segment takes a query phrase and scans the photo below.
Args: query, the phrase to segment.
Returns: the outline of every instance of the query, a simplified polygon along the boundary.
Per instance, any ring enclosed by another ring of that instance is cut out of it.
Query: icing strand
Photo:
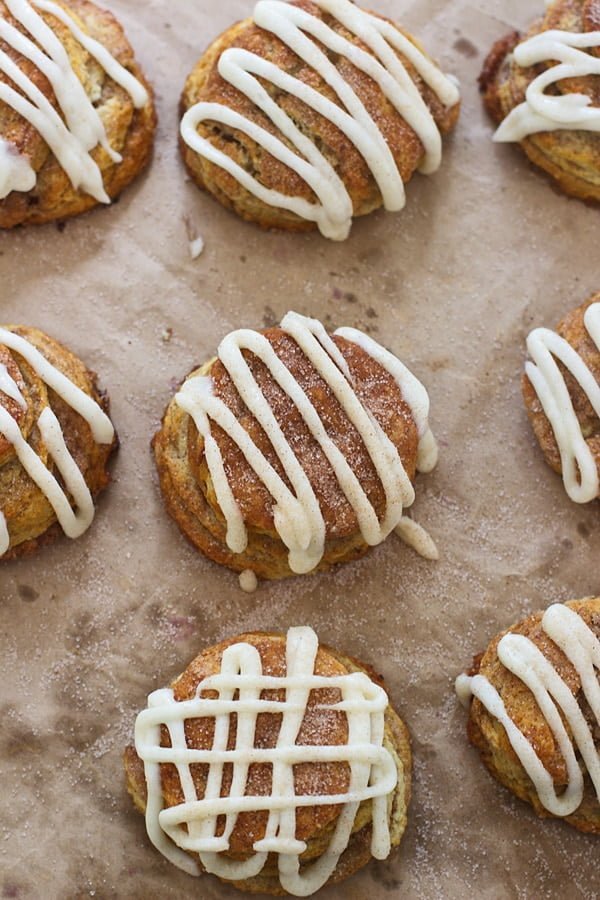
[[[0,200],[4,199],[14,190],[24,192],[32,190],[35,186],[37,177],[27,157],[19,154],[18,149],[8,142],[0,138]]]
[[[0,406],[0,433],[14,448],[16,455],[24,469],[45,496],[55,512],[58,521],[66,535],[73,539],[80,537],[91,525],[95,513],[92,495],[83,476],[67,446],[59,421],[49,406],[44,408],[36,423],[49,456],[61,476],[65,489],[23,437],[18,424],[6,409]],[[114,429],[110,420],[98,404],[57,369],[27,340],[0,327],[0,344],[20,355],[34,370],[44,383],[56,393],[89,424],[94,439],[100,444],[111,444],[114,438]],[[25,408],[26,402],[18,386],[2,364],[0,370],[0,390]],[[10,548],[10,537],[5,516],[0,510],[0,557]],[[68,494],[76,507],[74,512]]]
[[[0,556],[3,556],[8,550],[10,546],[10,537],[5,515],[0,510]]]
[[[211,377],[197,375],[185,382],[175,399],[178,406],[190,415],[204,440],[206,457],[217,500],[227,522],[227,545],[234,553],[243,554],[248,544],[247,529],[225,472],[221,451],[211,433],[211,420],[220,426],[239,447],[248,463],[267,489],[274,501],[274,520],[276,531],[289,551],[289,566],[294,573],[303,574],[315,569],[323,557],[326,538],[326,526],[315,492],[292,447],[288,442],[267,400],[260,389],[241,351],[248,350],[266,365],[272,377],[294,404],[331,466],[341,489],[356,515],[362,537],[370,547],[380,544],[401,522],[404,509],[414,503],[415,493],[396,448],[367,407],[363,405],[354,390],[349,369],[339,349],[319,321],[288,312],[280,327],[293,338],[333,393],[350,421],[360,434],[385,492],[386,514],[380,523],[376,512],[349,462],[328,434],[324,424],[308,396],[276,353],[266,337],[255,331],[241,330],[228,335],[220,345],[218,355],[246,406],[267,434],[290,483],[289,488],[224,402],[213,394]],[[418,459],[426,470],[434,467],[437,454],[427,420],[429,401],[425,389],[398,360],[369,338],[352,329],[340,329],[337,334],[360,345],[395,378],[419,428],[421,450]]]
[[[0,50],[0,69],[21,91],[0,82],[0,100],[8,105],[37,129],[68,176],[74,188],[83,190],[100,202],[111,203],[104,187],[100,169],[89,153],[99,144],[114,162],[120,162],[122,157],[111,148],[102,120],[74,70],[64,46],[36,9],[46,12],[66,25],[74,37],[99,64],[110,77],[129,94],[135,107],[142,108],[148,101],[148,93],[141,83],[116,60],[103,45],[86,35],[63,8],[50,0],[5,0],[8,11],[27,34],[16,28],[5,19],[0,17],[0,38],[14,50],[32,62],[47,78],[55,95],[64,120],[34,83],[4,51]],[[36,176],[27,159],[4,142],[0,149],[0,200],[13,191],[32,190],[36,182]]]
[[[9,373],[5,365],[0,364],[0,391],[2,392],[15,401],[22,409],[26,409],[26,402],[18,386]]]
[[[270,96],[261,79],[297,98],[338,127],[363,156],[380,190],[386,210],[400,210],[405,204],[405,191],[400,172],[382,132],[348,81],[343,77],[321,46],[346,59],[375,81],[396,110],[416,133],[426,152],[421,170],[427,174],[436,171],[441,161],[441,136],[430,110],[397,54],[401,53],[448,108],[460,100],[458,88],[419,49],[394,26],[355,6],[350,0],[315,0],[315,4],[368,46],[371,54],[337,33],[323,21],[300,7],[276,0],[259,0],[254,11],[254,24],[274,34],[317,73],[335,93],[341,104],[332,102],[321,93],[260,56],[237,47],[222,52],[218,64],[219,74],[263,111],[287,142],[231,109],[218,103],[200,102],[188,110],[181,123],[181,135],[189,147],[209,161],[230,173],[243,187],[266,204],[293,212],[300,217],[316,223],[325,237],[343,241],[349,234],[353,212],[352,200],[342,180],[321,151]],[[316,195],[317,203],[269,189],[198,133],[198,126],[207,120],[241,131],[300,176]]]
[[[496,131],[493,139],[498,142],[508,142],[519,141],[531,134],[567,129],[600,132],[600,109],[592,105],[592,98],[582,93],[571,93],[556,96],[545,91],[564,79],[579,78],[594,75],[600,76],[600,58],[584,51],[600,46],[600,31],[578,33],[556,30],[549,30],[536,35],[517,46],[513,53],[516,63],[523,68],[544,62],[557,61],[557,63],[540,74],[529,85],[526,92],[526,100],[510,112]]]
[[[259,876],[270,854],[277,854],[281,888],[295,896],[310,896],[328,881],[348,844],[360,803],[372,801],[372,856],[384,860],[391,850],[387,798],[396,789],[398,777],[395,762],[384,746],[384,716],[389,702],[386,693],[362,672],[336,677],[315,676],[314,671],[319,642],[311,628],[291,628],[287,636],[286,677],[264,676],[259,650],[242,642],[228,647],[223,654],[220,674],[205,679],[197,688],[194,700],[177,702],[171,689],[154,692],[148,699],[148,708],[138,715],[135,728],[135,749],[144,763],[147,786],[146,828],[151,841],[164,856],[189,874],[198,875],[201,869],[188,853],[197,854],[204,870],[229,880],[240,881]],[[340,690],[342,701],[322,708],[346,713],[349,740],[345,746],[302,745],[296,742],[306,714],[311,692],[323,688]],[[317,861],[301,868],[300,859],[307,845],[296,839],[296,811],[302,807],[342,805],[330,845]],[[294,765],[349,762],[351,778],[346,793],[335,795],[321,794],[295,795]],[[254,855],[242,862],[225,858],[240,812],[269,811],[264,838],[253,845]],[[185,734],[185,721],[215,718],[213,747],[209,750],[189,749]],[[176,807],[163,808],[160,764],[176,765],[185,801]],[[282,718],[275,748],[254,747],[258,714],[279,714]],[[246,794],[250,766],[263,763],[272,766],[271,792],[267,797]],[[196,762],[210,766],[203,798],[198,798],[190,768]],[[233,766],[231,789],[226,796],[221,796],[224,765]],[[261,700],[264,691],[285,691],[285,700]],[[235,749],[227,749],[232,715],[236,723]],[[170,747],[161,746],[161,727],[168,728]],[[217,836],[218,816],[225,816],[224,834]],[[202,692],[216,692],[219,699],[203,699]]]
[[[593,732],[570,688],[550,662],[532,641],[521,635],[508,633],[499,643],[497,652],[500,662],[529,688],[555,739],[566,764],[568,780],[566,790],[558,796],[552,777],[537,755],[533,746],[509,716],[500,694],[484,676],[460,676],[456,682],[457,693],[465,704],[474,696],[504,727],[512,747],[534,785],[541,803],[553,815],[562,817],[572,815],[582,803],[584,794],[584,780],[575,750],[577,747],[600,801],[600,753],[595,744]],[[600,670],[600,642],[581,617],[567,606],[556,604],[548,609],[542,620],[542,629],[558,645],[575,669],[581,681],[581,689],[596,722],[600,727],[600,684],[596,673]]]
[[[439,551],[433,539],[424,528],[408,516],[403,516],[400,522],[395,529],[395,533],[410,547],[422,557],[427,560],[435,561],[439,561]]]
[[[577,381],[600,420],[600,385],[581,357],[565,339],[549,329],[541,328],[533,331],[528,338],[527,345],[532,361],[526,364],[526,373],[537,394],[543,409],[552,427],[560,453],[564,484],[569,497],[575,502],[583,504],[600,497],[600,477],[594,456],[586,441],[580,425],[563,375],[555,359],[559,360]],[[600,302],[589,305],[584,317],[584,324],[592,340],[600,352]]]

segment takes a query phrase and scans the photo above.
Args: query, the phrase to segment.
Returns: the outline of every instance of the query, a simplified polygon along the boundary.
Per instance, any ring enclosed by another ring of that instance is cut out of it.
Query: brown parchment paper
[[[519,399],[525,336],[533,325],[552,325],[598,287],[598,211],[556,194],[513,147],[494,146],[475,83],[485,52],[508,27],[525,26],[542,8],[542,0],[484,0],[476,5],[457,0],[373,0],[372,6],[406,24],[463,84],[463,116],[437,176],[414,178],[403,215],[376,214],[357,222],[344,245],[309,236],[264,233],[236,219],[186,181],[176,148],[178,96],[185,76],[212,38],[252,10],[253,0],[112,0],[156,89],[161,118],[154,162],[147,175],[115,205],[66,224],[0,234],[0,319],[35,324],[67,343],[102,375],[122,442],[112,484],[90,532],[75,544],[65,539],[36,558],[0,567],[0,896],[4,898],[232,898],[240,895],[209,877],[195,881],[161,860],[125,793],[120,756],[149,691],[167,684],[203,646],[243,630],[311,624],[322,639],[378,666],[413,733],[416,772],[410,824],[400,852],[389,861],[372,865],[342,887],[323,890],[322,898],[591,898],[599,896],[598,841],[571,831],[560,822],[544,822],[492,781],[465,740],[465,714],[453,697],[453,679],[495,632],[549,602],[600,593],[600,506],[577,507],[566,498],[560,479],[545,467]],[[434,475],[420,478],[415,514],[440,544],[440,563],[424,562],[395,538],[358,563],[326,575],[263,587],[252,597],[240,592],[235,576],[205,561],[190,548],[163,511],[148,443],[177,380],[212,353],[222,335],[239,326],[259,327],[277,320],[290,308],[324,318],[326,324],[364,327],[398,354],[428,386],[442,458]],[[201,259],[190,260],[186,222],[207,244]]]

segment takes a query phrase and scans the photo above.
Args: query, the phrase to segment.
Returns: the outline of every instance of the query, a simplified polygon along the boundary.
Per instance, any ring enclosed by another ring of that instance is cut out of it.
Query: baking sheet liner
[[[356,222],[348,242],[334,245],[315,235],[267,234],[238,220],[186,181],[176,148],[178,94],[188,71],[214,36],[251,11],[253,1],[111,0],[157,92],[161,126],[152,169],[115,205],[66,224],[0,234],[0,299],[3,321],[35,324],[62,340],[98,371],[109,392],[122,444],[111,489],[101,502],[93,529],[75,544],[65,539],[34,559],[1,566],[0,710],[0,896],[14,898],[232,898],[240,895],[209,877],[196,882],[164,861],[151,846],[125,792],[120,756],[150,690],[167,684],[202,647],[245,629],[286,629],[295,623],[314,626],[322,639],[378,666],[413,733],[416,770],[410,824],[400,852],[387,862],[373,864],[341,887],[323,890],[322,898],[553,898],[592,898],[598,892],[598,842],[555,822],[543,822],[491,780],[465,741],[465,714],[453,698],[453,679],[493,634],[538,607],[599,592],[599,505],[572,505],[536,446],[519,397],[526,334],[535,325],[552,325],[598,288],[598,211],[556,194],[513,147],[494,145],[475,85],[483,57],[494,39],[540,14],[541,2],[400,2],[373,0],[372,6],[408,26],[463,84],[463,116],[437,176],[413,178],[404,214],[379,213]],[[252,597],[241,593],[235,576],[196,555],[163,511],[148,443],[177,380],[213,353],[222,335],[237,327],[260,327],[277,321],[290,308],[322,317],[327,324],[362,327],[389,347],[424,381],[431,393],[433,426],[441,444],[441,461],[434,475],[420,478],[414,515],[430,530],[442,550],[440,563],[425,562],[394,538],[360,562],[322,576],[263,586]],[[206,249],[196,262],[189,257],[188,234],[205,237]]]

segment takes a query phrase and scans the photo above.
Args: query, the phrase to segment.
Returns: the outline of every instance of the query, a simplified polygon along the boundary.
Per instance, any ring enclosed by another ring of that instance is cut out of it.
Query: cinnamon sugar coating
[[[22,436],[54,475],[60,480],[60,475],[42,440],[37,424],[40,415],[45,407],[50,406],[59,421],[67,447],[83,476],[92,496],[97,497],[110,483],[109,463],[118,446],[116,436],[112,444],[102,445],[97,443],[87,422],[51,389],[42,380],[19,354],[0,345],[0,359],[19,388],[27,404],[25,411],[0,390],[0,405],[8,411],[18,424]],[[62,536],[63,532],[49,500],[24,469],[10,441],[0,436],[0,508],[7,522],[11,538],[9,550],[0,559],[4,561],[31,554]],[[54,366],[90,397],[108,414],[109,402],[107,394],[99,389],[97,376],[69,350],[37,329],[23,326],[4,326],[9,330],[27,340]]]
[[[600,352],[591,337],[584,323],[584,316],[589,306],[600,301],[600,293],[597,293],[567,315],[557,326],[556,332],[569,343],[580,356],[600,385]],[[562,474],[562,465],[558,445],[550,422],[545,414],[536,392],[528,377],[524,374],[522,385],[523,397],[530,421],[547,463],[557,474]],[[565,380],[582,433],[600,472],[600,420],[594,410],[586,393],[561,362],[557,360],[557,364]]]
[[[284,676],[286,672],[286,636],[277,634],[249,633],[223,642],[202,652],[172,684],[177,701],[193,699],[200,681],[219,672],[223,650],[235,643],[248,643],[257,648],[261,656],[263,672],[267,675]],[[398,847],[405,829],[410,798],[412,764],[409,733],[398,715],[390,705],[385,714],[384,747],[392,754],[398,771],[398,784],[389,801],[389,819],[392,847]],[[318,746],[344,746],[348,738],[346,714],[317,707],[341,700],[338,689],[322,689],[311,692],[298,742]],[[298,807],[296,815],[296,838],[307,843],[307,849],[301,858],[301,867],[318,859],[328,849],[342,806]],[[343,793],[349,786],[349,768],[347,763],[306,763],[294,767],[296,795]],[[370,802],[364,802],[359,808],[348,848],[342,856],[330,883],[339,882],[369,863],[372,828]],[[243,860],[253,855],[253,845],[264,837],[269,812],[260,811],[240,813],[225,858]],[[317,655],[315,673],[330,678],[361,670],[382,687],[384,682],[371,668],[321,644]],[[127,747],[124,760],[128,791],[140,813],[145,811],[147,793],[143,765],[133,747]],[[235,888],[252,893],[286,894],[279,882],[276,856],[271,854],[263,871],[255,878],[232,883]],[[210,750],[213,745],[214,719],[197,719],[185,724],[188,747]],[[255,746],[276,747],[282,715],[261,713],[258,719]],[[177,805],[184,801],[179,777],[173,766],[164,763],[161,767],[162,788],[165,807]],[[269,795],[271,790],[271,766],[266,764],[254,764],[249,771],[247,794]],[[198,797],[203,798],[208,771],[207,765],[192,765],[193,777]],[[233,716],[230,721],[229,748],[235,747],[236,722]],[[226,797],[231,781],[231,772],[225,771],[221,795]],[[283,700],[283,691],[268,691],[260,695],[264,698]],[[201,696],[213,696],[210,691]]]
[[[182,115],[199,102],[219,103],[233,110],[272,133],[281,136],[268,117],[247,97],[222,78],[218,71],[218,61],[223,52],[232,47],[245,49],[267,60],[311,87],[337,105],[341,101],[319,74],[277,37],[247,19],[232,26],[209,47],[187,79],[181,99]],[[344,183],[352,201],[355,217],[365,215],[383,206],[380,191],[365,160],[349,138],[330,121],[297,98],[269,84],[269,93],[276,102],[322,152]],[[314,230],[317,226],[289,211],[269,206],[250,193],[229,174],[200,156],[181,140],[180,145],[185,164],[194,181],[242,218],[264,227],[298,231]],[[335,57],[336,67],[359,97],[380,130],[391,151],[403,181],[407,183],[424,159],[424,148],[416,133],[396,110],[376,83],[344,57]],[[207,121],[199,125],[199,133],[249,172],[264,186],[284,194],[315,202],[316,198],[310,186],[296,173],[272,156],[244,133],[219,123]],[[425,100],[441,133],[447,134],[456,126],[460,104],[447,109],[408,61],[397,53]],[[368,53],[373,52],[340,23],[309,0],[294,0],[294,4],[323,20],[336,32]],[[404,35],[422,51],[419,42],[403,29],[391,22]]]
[[[238,572],[250,569],[263,579],[289,578],[288,552],[275,529],[272,498],[235,443],[214,424],[210,429],[223,455],[226,474],[248,529],[248,547],[244,553],[235,554],[227,548],[225,519],[219,507],[204,454],[204,444],[191,417],[172,400],[153,443],[163,496],[167,509],[189,540],[207,557]],[[332,468],[299,412],[257,357],[244,350],[244,356],[315,491],[326,525],[325,553],[317,571],[363,556],[369,549],[361,535],[355,513],[345,497]],[[292,338],[279,328],[270,328],[263,333],[312,401],[330,436],[345,455],[380,518],[385,512],[385,494],[362,439],[348,418],[333,393]],[[415,478],[419,440],[416,424],[394,378],[361,347],[338,336],[332,336],[352,372],[356,393],[396,446],[409,479]],[[211,373],[215,394],[226,403],[281,477],[286,478],[279,459],[257,420],[249,413],[221,362],[215,359],[189,376]]]
[[[580,678],[573,664],[541,628],[543,612],[532,615],[494,638],[485,652],[475,657],[473,666],[468,675],[484,675],[501,696],[509,716],[531,744],[543,765],[551,776],[558,793],[569,781],[565,760],[555,738],[530,689],[500,662],[497,653],[498,643],[507,633],[525,635],[543,653],[577,699],[584,715],[591,726],[597,751],[600,752],[600,733],[584,696]],[[494,777],[518,797],[531,805],[539,817],[555,818],[541,803],[536,790],[511,745],[503,726],[483,705],[477,698],[473,698],[470,708],[468,731],[469,739],[480,752],[482,761]],[[584,762],[579,761],[584,770],[585,782],[583,803],[573,814],[563,818],[567,823],[580,831],[600,835],[600,805],[590,778],[585,771]],[[600,597],[566,603],[568,607],[577,613],[596,636],[600,639]]]

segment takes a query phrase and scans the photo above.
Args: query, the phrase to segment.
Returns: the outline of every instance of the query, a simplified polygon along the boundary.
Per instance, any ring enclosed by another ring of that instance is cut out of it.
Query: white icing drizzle
[[[348,844],[360,803],[371,799],[373,828],[371,854],[379,860],[389,856],[388,796],[395,790],[398,778],[395,762],[383,745],[387,694],[362,672],[333,677],[315,676],[314,671],[318,647],[317,635],[309,628],[291,628],[287,634],[286,677],[264,676],[259,651],[249,644],[237,643],[224,650],[220,674],[205,679],[198,687],[194,700],[177,702],[171,689],[161,690],[149,695],[148,708],[139,714],[135,728],[135,749],[144,763],[148,789],[146,822],[149,839],[165,857],[188,873],[198,875],[201,870],[185,850],[198,855],[204,870],[235,882],[258,876],[271,853],[278,855],[280,885],[293,896],[310,896],[328,881]],[[324,708],[346,712],[349,740],[345,746],[310,746],[297,743],[311,692],[321,688],[340,690],[342,702]],[[342,809],[330,845],[317,861],[300,869],[300,857],[307,845],[296,839],[296,809],[323,805],[341,805]],[[315,794],[296,796],[294,784],[294,765],[350,762],[350,782],[346,793],[337,795]],[[240,812],[269,811],[265,837],[254,845],[254,855],[244,863],[224,858]],[[188,748],[184,726],[187,719],[215,718],[215,732],[212,750]],[[164,810],[159,765],[168,763],[176,765],[185,802]],[[276,748],[255,747],[256,722],[262,712],[282,715]],[[246,793],[250,765],[262,763],[272,765],[272,784],[269,796],[253,796]],[[199,800],[189,766],[197,762],[210,765],[204,796]],[[224,764],[234,766],[229,795],[220,796]],[[227,750],[231,716],[236,714],[236,748]],[[285,701],[262,700],[262,691],[285,690]],[[171,747],[161,747],[161,725],[169,729]],[[217,837],[217,816],[226,816],[224,835]],[[202,691],[217,691],[218,699],[202,699]]]
[[[50,407],[46,406],[40,415],[37,425],[46,448],[62,479],[65,490],[39,456],[22,436],[19,426],[7,410],[0,406],[0,433],[13,446],[18,459],[27,473],[47,498],[65,534],[72,539],[79,538],[90,526],[94,517],[93,498],[82,474],[67,447],[59,421]],[[111,444],[114,438],[114,429],[110,420],[97,403],[50,363],[30,342],[10,331],[0,328],[0,343],[26,360],[40,378],[89,424],[94,438],[99,444]],[[3,364],[0,368],[0,390],[24,408],[25,401],[21,392]],[[9,550],[10,538],[5,516],[0,511],[0,557]],[[76,507],[74,512],[68,494]]]
[[[10,535],[9,535],[7,523],[5,515],[0,510],[0,556],[4,555],[10,547]]]
[[[221,76],[250,99],[271,121],[288,143],[233,110],[218,103],[200,102],[186,112],[181,124],[181,135],[191,149],[231,174],[244,188],[267,204],[293,212],[300,217],[316,223],[325,237],[343,241],[349,234],[353,212],[352,201],[342,180],[324,155],[270,96],[259,78],[296,97],[337,126],[364,157],[381,192],[385,208],[394,212],[405,205],[405,193],[401,175],[383,134],[348,81],[344,79],[321,46],[345,58],[375,81],[393,106],[418,135],[426,153],[420,170],[426,174],[436,171],[441,161],[441,136],[429,109],[396,52],[401,53],[448,108],[461,99],[456,84],[442,73],[417,47],[392,25],[355,6],[350,0],[314,0],[315,4],[368,46],[374,56],[332,30],[324,21],[297,6],[275,0],[259,0],[253,14],[255,24],[274,34],[319,74],[339,98],[340,105],[327,99],[323,94],[259,56],[240,48],[229,48],[221,54],[217,68]],[[301,177],[317,196],[317,203],[269,189],[197,133],[198,125],[211,120],[243,132]]]
[[[0,363],[0,391],[1,391],[16,402],[22,409],[26,409],[26,402],[18,386],[9,373],[5,365]]]
[[[526,92],[526,100],[510,112],[496,131],[493,139],[498,142],[519,141],[531,134],[565,129],[600,132],[600,108],[592,106],[592,100],[589,96],[578,93],[571,93],[558,96],[546,93],[547,89],[564,79],[595,75],[600,76],[600,58],[584,51],[600,46],[600,31],[577,33],[555,30],[549,30],[536,35],[517,46],[513,54],[518,66],[527,67],[543,62],[558,61],[555,65],[538,75],[529,85]]]
[[[274,500],[274,519],[276,531],[289,551],[289,566],[294,573],[303,574],[315,569],[323,557],[326,535],[325,522],[312,486],[243,356],[243,349],[249,350],[265,364],[273,378],[294,404],[332,467],[343,493],[355,512],[363,539],[370,547],[380,544],[400,524],[404,508],[413,505],[415,493],[396,448],[367,407],[363,406],[352,385],[352,377],[343,355],[320,322],[291,312],[282,319],[281,328],[293,338],[329,387],[363,440],[385,492],[386,512],[382,523],[348,461],[331,438],[310,399],[277,354],[266,337],[255,331],[242,330],[231,333],[221,343],[218,354],[246,406],[265,430],[291,484],[290,490],[224,402],[213,394],[211,377],[196,376],[187,380],[175,398],[178,406],[190,415],[204,440],[206,458],[218,502],[227,522],[227,545],[234,553],[243,554],[248,542],[246,526],[226,475],[221,452],[211,433],[211,421],[217,423],[235,442]],[[437,460],[437,449],[428,424],[429,399],[425,389],[400,361],[370,338],[354,329],[342,328],[335,334],[358,344],[395,378],[417,424],[420,438],[419,469],[429,472]]]
[[[15,146],[0,138],[0,200],[5,199],[13,190],[26,192],[32,190],[36,183],[36,174],[31,166],[28,158],[20,154]]]
[[[90,155],[90,151],[100,144],[114,162],[120,162],[122,157],[111,148],[102,120],[74,70],[64,46],[36,9],[49,14],[67,26],[74,37],[100,65],[110,77],[129,94],[136,108],[142,108],[149,100],[144,86],[112,56],[105,47],[84,33],[64,8],[50,0],[4,0],[9,12],[27,33],[18,30],[7,20],[0,17],[0,39],[29,60],[47,77],[56,97],[64,120],[34,83],[15,63],[6,52],[0,50],[0,71],[10,79],[20,91],[5,83],[0,83],[0,99],[33,125],[37,129],[68,176],[75,189],[81,189],[102,203],[111,203],[104,187],[100,168]],[[11,153],[0,150],[0,199],[15,191],[32,190],[36,182],[35,173],[24,157],[16,157],[20,162],[16,163]]]
[[[439,561],[439,551],[433,539],[424,528],[408,516],[403,516],[400,522],[394,531],[405,543],[426,560],[435,561]]]
[[[584,780],[575,751],[578,748],[599,800],[600,796],[600,753],[595,745],[593,733],[569,687],[551,663],[532,641],[522,635],[508,633],[499,643],[497,652],[500,662],[530,689],[555,738],[567,766],[568,782],[566,790],[559,797],[550,773],[546,770],[531,744],[510,718],[500,694],[484,676],[459,676],[456,687],[459,698],[467,705],[474,695],[504,727],[511,745],[535,787],[542,805],[554,815],[563,817],[573,814],[583,802]],[[600,642],[581,617],[567,606],[556,604],[548,609],[542,620],[542,629],[560,648],[574,667],[581,681],[581,688],[596,721],[600,727],[600,685],[596,672],[600,670]],[[572,735],[572,740],[565,726],[565,721]]]
[[[600,477],[594,456],[587,444],[580,425],[563,375],[554,357],[560,361],[576,380],[586,395],[596,414],[600,417],[600,385],[582,358],[566,340],[550,329],[541,328],[533,331],[528,338],[527,345],[532,361],[526,364],[526,373],[537,394],[543,409],[552,427],[560,453],[565,488],[570,498],[575,502],[583,504],[596,499],[600,494]],[[589,305],[583,321],[590,336],[600,352],[600,302]]]

